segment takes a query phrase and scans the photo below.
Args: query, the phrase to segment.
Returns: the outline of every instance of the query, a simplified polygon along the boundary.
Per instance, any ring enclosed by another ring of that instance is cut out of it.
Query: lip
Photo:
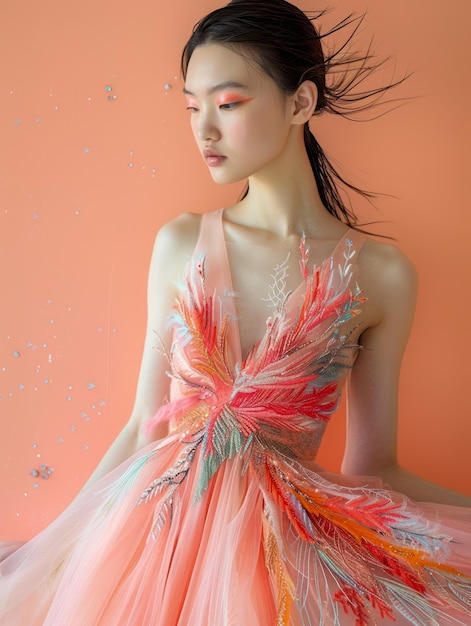
[[[211,149],[204,149],[203,152],[203,156],[208,166],[212,167],[216,167],[220,165],[228,158],[220,154],[216,151]]]

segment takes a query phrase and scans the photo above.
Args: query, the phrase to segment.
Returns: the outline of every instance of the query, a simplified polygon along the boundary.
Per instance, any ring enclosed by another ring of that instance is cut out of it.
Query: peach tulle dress
[[[171,396],[152,421],[169,420],[170,435],[142,450],[78,497],[61,516],[35,538],[24,545],[5,546],[0,571],[0,625],[5,626],[170,626],[371,625],[375,624],[424,625],[471,624],[471,509],[413,502],[374,479],[326,473],[313,463],[327,423],[336,409],[343,384],[359,348],[352,339],[352,329],[364,301],[355,279],[356,261],[364,236],[350,229],[327,260],[312,269],[304,242],[300,242],[300,286],[289,295],[274,287],[271,294],[272,307],[264,335],[242,359],[236,308],[220,210],[203,217],[199,239],[179,299],[171,317],[174,339],[171,355]]]

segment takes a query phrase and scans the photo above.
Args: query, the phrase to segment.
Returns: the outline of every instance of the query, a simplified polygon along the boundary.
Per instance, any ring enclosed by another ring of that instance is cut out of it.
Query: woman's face
[[[264,73],[256,62],[252,62],[229,48],[218,44],[208,44],[196,48],[191,57],[188,67],[184,91],[191,116],[191,125],[196,142],[214,180],[219,183],[232,183],[257,175],[276,175],[276,165],[284,151],[291,125],[287,107],[287,99],[272,79]]]

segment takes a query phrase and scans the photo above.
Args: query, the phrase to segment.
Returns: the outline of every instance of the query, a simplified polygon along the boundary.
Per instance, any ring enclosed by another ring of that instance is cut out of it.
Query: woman
[[[194,137],[216,183],[248,180],[247,194],[233,206],[202,216],[187,214],[166,225],[157,236],[150,272],[148,329],[135,405],[129,421],[76,501],[37,538],[14,551],[0,566],[0,624],[160,625],[377,624],[467,624],[471,616],[471,500],[422,480],[399,467],[396,458],[397,389],[400,363],[412,320],[416,289],[414,269],[396,248],[364,237],[335,188],[335,174],[308,128],[310,117],[323,110],[339,112],[351,96],[343,83],[326,88],[325,72],[340,60],[323,58],[320,38],[304,14],[286,1],[236,0],[200,21],[185,48],[181,62]],[[341,475],[327,475],[315,462],[315,454],[348,377],[348,437]],[[406,497],[440,504],[415,504]]]

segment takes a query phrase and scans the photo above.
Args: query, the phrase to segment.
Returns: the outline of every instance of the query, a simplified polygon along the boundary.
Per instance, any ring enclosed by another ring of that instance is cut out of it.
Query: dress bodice
[[[348,322],[358,315],[363,299],[354,278],[357,255],[365,237],[352,229],[343,236],[331,255],[318,266],[309,267],[309,253],[303,239],[300,244],[301,285],[291,293],[272,294],[276,304],[267,318],[265,333],[242,358],[234,292],[220,211],[203,216],[198,242],[187,273],[186,282],[172,317],[174,339],[171,352],[172,374],[172,400],[180,402],[183,411],[174,413],[171,425],[174,430],[205,430],[209,450],[219,444],[221,454],[259,447],[274,454],[300,459],[314,460],[328,420],[337,407],[346,376],[354,360],[358,347],[351,339],[353,324]]]

